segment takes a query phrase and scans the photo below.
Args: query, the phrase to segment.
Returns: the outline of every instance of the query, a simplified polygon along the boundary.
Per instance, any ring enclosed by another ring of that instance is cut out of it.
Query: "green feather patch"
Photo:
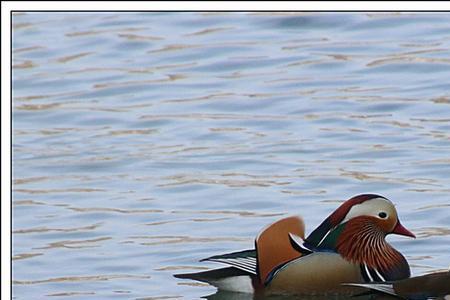
[[[337,243],[338,239],[340,236],[345,227],[346,223],[342,224],[341,224],[331,231],[322,242],[318,247],[320,249],[325,249],[336,250]]]

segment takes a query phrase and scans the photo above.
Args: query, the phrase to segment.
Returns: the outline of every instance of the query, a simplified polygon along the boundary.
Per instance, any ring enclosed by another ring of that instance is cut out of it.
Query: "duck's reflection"
[[[331,295],[323,296],[303,295],[299,296],[293,295],[276,295],[278,296],[273,295],[269,296],[265,295],[256,295],[244,293],[231,292],[227,291],[222,291],[220,290],[215,293],[202,298],[212,300],[276,300],[328,300],[332,299],[335,300],[346,300],[350,299],[357,300],[387,300],[400,299],[395,297],[387,295],[373,294],[366,294],[354,296],[343,296]]]

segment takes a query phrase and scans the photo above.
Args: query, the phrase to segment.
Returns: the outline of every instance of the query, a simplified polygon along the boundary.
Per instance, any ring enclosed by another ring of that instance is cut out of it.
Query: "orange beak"
[[[410,231],[403,226],[400,222],[401,221],[397,221],[397,224],[393,230],[392,233],[400,235],[408,236],[414,238],[416,238],[416,236]]]

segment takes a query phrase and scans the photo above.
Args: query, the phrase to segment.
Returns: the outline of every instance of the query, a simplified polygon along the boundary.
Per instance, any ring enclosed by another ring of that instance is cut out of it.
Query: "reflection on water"
[[[322,300],[329,299],[340,300],[349,299],[349,297],[337,296],[338,295],[318,296],[311,295],[293,296],[285,296],[281,295],[277,296],[254,296],[250,294],[219,291],[213,294],[203,297],[204,299],[213,300],[223,300],[227,299],[238,300],[301,300]],[[387,295],[363,294],[359,294],[361,295],[352,296],[351,299],[360,300],[394,300],[399,298]]]
[[[216,254],[251,248],[255,235],[266,225],[287,215],[303,215],[309,232],[344,200],[359,193],[379,193],[396,203],[402,223],[418,235],[416,240],[388,236],[388,240],[407,257],[415,275],[448,268],[450,159],[450,81],[450,18],[448,14],[353,13],[144,13],[20,13],[13,15],[13,290],[15,299],[57,298],[86,299],[198,299],[208,294],[210,299],[243,299],[251,295],[216,293],[214,287],[200,283],[175,279],[171,274],[217,267],[197,260]]]

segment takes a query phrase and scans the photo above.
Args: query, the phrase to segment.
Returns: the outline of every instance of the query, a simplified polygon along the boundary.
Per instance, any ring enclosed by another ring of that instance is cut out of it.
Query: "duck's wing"
[[[235,267],[224,267],[226,268],[214,269],[195,273],[183,274],[175,274],[174,277],[184,279],[190,279],[208,283],[216,287],[222,291],[227,291],[243,293],[253,293],[258,287],[258,281],[257,277],[253,275],[249,275],[249,273]]]
[[[176,274],[173,275],[174,277],[182,279],[190,279],[209,283],[214,282],[218,280],[231,277],[238,276],[248,275],[248,273],[239,269],[232,267],[227,267],[225,268],[215,269],[199,272],[194,273]]]
[[[394,296],[399,297],[396,293],[395,291],[392,283],[347,283],[343,285],[358,287],[366,288],[366,289]]]
[[[300,217],[292,216],[280,220],[268,226],[260,232],[255,241],[257,253],[257,262],[259,279],[261,283],[268,283],[277,269],[291,260],[301,257],[303,253],[293,246],[292,236],[298,237],[300,240],[304,239],[305,226],[303,221]]]
[[[293,245],[292,237],[294,236],[300,239],[304,238],[304,224],[302,219],[298,217],[287,217],[269,225],[260,232],[255,241],[255,246],[256,250],[246,250],[220,255],[213,256],[200,261],[211,261],[225,264],[246,272],[252,275],[257,275],[263,284],[272,272],[278,267],[302,255]]]
[[[233,267],[246,272],[252,275],[257,275],[257,269],[258,269],[257,265],[256,250],[243,250],[245,251],[240,251],[221,255],[217,255],[206,258],[200,261],[211,261],[226,264]]]
[[[450,295],[450,272],[446,271],[442,272],[437,272],[420,276],[407,278],[401,280],[382,283],[350,283],[345,285],[367,288],[372,291],[376,291],[395,296],[407,299],[427,299]]]
[[[212,256],[201,260],[221,263],[230,266],[226,268],[194,273],[173,275],[178,278],[191,279],[207,282],[215,282],[217,278],[227,278],[244,275],[248,275],[251,280],[256,279],[259,285],[268,282],[276,270],[281,266],[290,261],[303,255],[303,253],[296,245],[296,241],[304,239],[304,224],[302,219],[298,217],[288,217],[274,223],[262,230],[255,240],[255,249],[241,251],[219,255]]]
[[[197,280],[211,284],[215,286],[220,290],[239,292],[251,293],[260,286],[257,274],[256,250],[246,250],[227,254],[214,256],[201,260],[204,261],[210,261],[222,263],[229,266],[224,268],[216,269],[194,273],[182,274],[173,275],[177,278]]]

